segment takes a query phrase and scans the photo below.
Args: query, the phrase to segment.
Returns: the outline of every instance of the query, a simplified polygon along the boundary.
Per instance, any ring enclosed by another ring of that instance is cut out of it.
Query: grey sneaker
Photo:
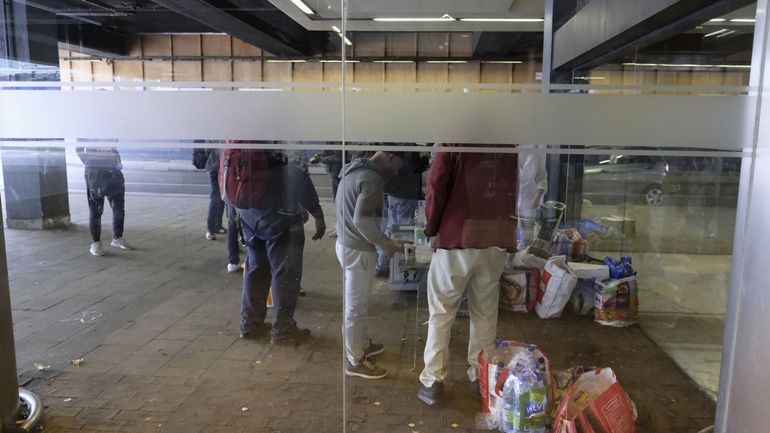
[[[348,363],[345,373],[349,376],[355,376],[367,379],[380,379],[387,376],[387,370],[381,367],[366,359],[363,359],[359,364],[354,366]]]
[[[364,359],[368,359],[384,352],[384,345],[378,344],[373,343],[370,338],[369,346],[364,349]]]
[[[90,253],[95,256],[103,256],[106,254],[100,242],[93,242],[90,247]]]
[[[110,244],[112,247],[119,248],[125,250],[130,250],[134,248],[129,244],[122,237],[120,238],[113,238],[113,239]]]

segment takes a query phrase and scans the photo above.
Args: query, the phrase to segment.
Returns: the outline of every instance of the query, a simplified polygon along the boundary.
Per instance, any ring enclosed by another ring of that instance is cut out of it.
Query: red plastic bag
[[[554,418],[552,433],[636,433],[634,411],[630,401],[622,389],[613,372],[610,368],[592,370],[584,373],[576,380],[562,400]]]

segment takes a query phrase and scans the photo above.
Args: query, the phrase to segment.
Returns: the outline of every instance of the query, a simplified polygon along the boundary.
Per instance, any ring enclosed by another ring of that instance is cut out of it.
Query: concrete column
[[[65,227],[69,225],[70,219],[67,190],[66,162],[63,148],[3,148],[0,154],[2,161],[4,185],[6,195],[7,223],[9,228],[20,229],[45,229]],[[58,65],[56,14],[34,8],[23,3],[11,1],[3,1],[0,7],[0,60],[6,60],[24,63],[47,65]],[[23,81],[30,79],[25,73],[14,78]],[[5,137],[9,138],[26,138],[24,137]]]
[[[50,229],[67,227],[70,223],[65,153],[63,148],[4,148],[1,153],[6,200],[7,218],[6,222],[9,228],[18,229]]]
[[[16,430],[16,419],[19,409],[18,383],[15,356],[15,350],[11,312],[10,294],[6,253],[3,227],[0,223],[0,433],[10,433]],[[0,218],[2,218],[2,209],[0,205]]]

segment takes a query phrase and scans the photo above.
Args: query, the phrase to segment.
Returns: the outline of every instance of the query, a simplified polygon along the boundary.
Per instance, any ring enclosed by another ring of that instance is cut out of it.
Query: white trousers
[[[468,350],[468,361],[471,367],[468,371],[469,380],[474,381],[478,378],[478,355],[481,349],[495,340],[497,327],[499,292],[499,280],[506,263],[506,252],[500,248],[492,247],[484,249],[458,249],[452,250],[438,249],[434,255],[429,269],[427,294],[430,315],[428,333],[424,356],[425,366],[420,376],[421,383],[429,388],[435,382],[442,382],[447,377],[449,360],[449,342],[452,328],[464,289],[468,287],[468,295],[470,319],[470,338]]]
[[[345,300],[344,323],[344,341],[347,359],[353,365],[359,364],[364,356],[364,350],[370,342],[366,327],[366,321],[369,316],[369,301],[372,287],[375,277],[377,257],[376,252],[366,252],[345,247],[337,241],[336,246],[336,252],[338,259],[344,270],[344,292]]]

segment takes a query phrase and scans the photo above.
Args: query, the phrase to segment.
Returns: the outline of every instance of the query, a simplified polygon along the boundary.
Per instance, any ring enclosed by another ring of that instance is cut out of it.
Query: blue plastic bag
[[[637,275],[632,266],[632,261],[631,257],[627,256],[623,256],[619,261],[615,261],[610,257],[608,256],[604,258],[604,263],[609,267],[610,277],[611,280],[615,280]]]

